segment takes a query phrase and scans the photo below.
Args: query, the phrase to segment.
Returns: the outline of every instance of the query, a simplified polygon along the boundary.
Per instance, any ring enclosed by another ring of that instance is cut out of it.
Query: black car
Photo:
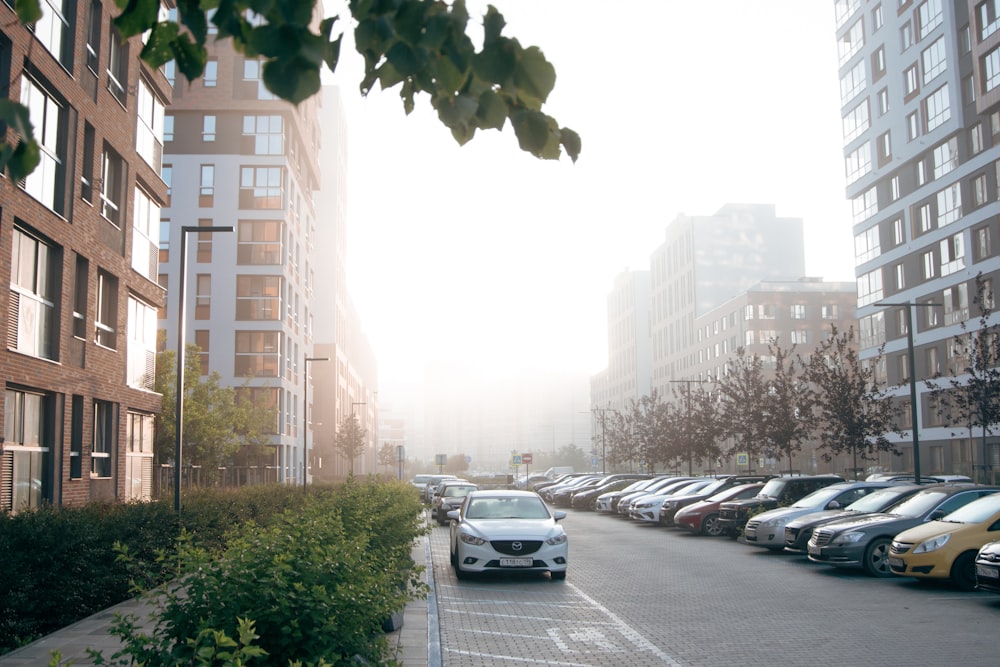
[[[776,477],[767,481],[757,496],[751,499],[725,502],[720,506],[719,521],[723,534],[735,539],[741,534],[751,515],[760,511],[772,509],[785,505],[790,505],[812,492],[832,484],[845,481],[842,477],[835,475],[817,475],[813,476],[798,476]]]
[[[767,481],[772,475],[736,475],[723,477],[691,494],[670,496],[664,500],[659,517],[659,525],[674,526],[674,517],[677,511],[691,504],[701,501],[729,488],[740,485]]]
[[[594,488],[581,490],[573,494],[570,503],[571,507],[577,509],[590,510],[594,510],[597,497],[605,493],[613,492],[621,490],[635,483],[638,480],[629,478],[630,479],[618,479],[603,483]],[[646,475],[639,479],[647,478],[650,476]]]

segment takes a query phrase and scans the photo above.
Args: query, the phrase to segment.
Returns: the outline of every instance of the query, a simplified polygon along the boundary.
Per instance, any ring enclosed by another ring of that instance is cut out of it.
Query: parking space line
[[[507,661],[515,663],[518,662],[551,665],[562,667],[593,667],[586,663],[555,661],[547,659],[535,659],[517,656],[493,654],[455,649],[447,649],[447,652],[473,657]]]
[[[552,622],[565,622],[565,618],[548,617],[538,616],[528,616],[520,614],[501,614],[485,611],[481,612],[453,609],[444,609],[446,613],[464,616],[486,616],[496,618],[506,618],[520,620],[545,621]],[[595,622],[596,625],[605,625],[617,627],[618,623],[608,622]]]

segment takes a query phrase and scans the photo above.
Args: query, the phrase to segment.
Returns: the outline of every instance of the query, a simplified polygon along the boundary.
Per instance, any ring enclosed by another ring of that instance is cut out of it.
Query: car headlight
[[[565,543],[567,540],[567,536],[564,532],[554,536],[547,539],[546,543],[550,545],[556,545]]]
[[[783,528],[788,522],[788,517],[778,518],[773,520],[769,522],[769,525],[774,528]]]
[[[664,501],[662,505],[662,509],[672,509],[676,507],[677,505],[677,501],[673,501],[667,500],[668,501]]]
[[[932,552],[941,548],[950,540],[951,533],[947,533],[921,543],[916,546],[913,550],[913,554],[925,553]]]
[[[833,544],[851,544],[856,543],[865,537],[865,533],[861,532],[847,532],[839,535],[830,542]]]
[[[475,535],[463,532],[459,534],[459,539],[468,544],[479,546],[484,544],[488,541]]]

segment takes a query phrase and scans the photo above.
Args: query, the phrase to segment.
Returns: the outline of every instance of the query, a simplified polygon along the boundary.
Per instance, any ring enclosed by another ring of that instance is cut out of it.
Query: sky
[[[539,372],[597,373],[607,366],[606,299],[616,276],[625,270],[649,270],[649,257],[664,240],[666,226],[679,214],[710,215],[729,202],[775,204],[777,215],[804,219],[807,273],[828,280],[854,280],[850,207],[846,201],[833,2],[817,0],[618,0],[493,0],[508,22],[503,34],[540,47],[557,72],[556,86],[543,110],[582,135],[580,160],[541,161],[520,150],[511,128],[480,133],[467,145],[459,147],[422,96],[412,114],[406,117],[396,88],[360,97],[361,61],[347,43],[334,82],[342,87],[348,127],[348,287],[379,364],[380,385],[421,381],[427,363],[456,362],[485,379]],[[469,0],[470,25],[480,25],[487,3]]]

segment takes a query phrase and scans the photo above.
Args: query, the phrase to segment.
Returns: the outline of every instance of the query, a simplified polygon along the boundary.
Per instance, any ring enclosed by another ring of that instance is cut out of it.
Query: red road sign
[[[531,464],[532,462],[532,454],[530,453],[522,453],[521,458],[522,463],[525,464]]]

